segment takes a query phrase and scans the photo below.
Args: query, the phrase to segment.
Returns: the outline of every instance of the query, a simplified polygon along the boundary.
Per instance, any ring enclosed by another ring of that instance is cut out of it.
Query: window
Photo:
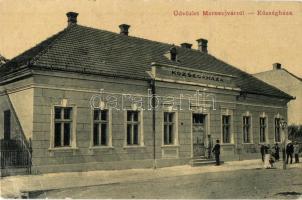
[[[230,143],[231,136],[230,136],[231,120],[231,116],[227,115],[223,115],[222,118],[222,125],[223,139],[223,143]]]
[[[266,128],[266,118],[264,117],[260,117],[260,143],[265,143],[266,141],[266,134],[265,136]]]
[[[250,122],[251,124],[250,116],[243,116],[243,142],[245,143],[249,143],[251,142],[250,133]]]
[[[281,134],[280,130],[281,131],[280,127],[281,129],[280,124],[280,118],[275,118],[275,142],[281,142],[281,135],[280,132]]]
[[[194,112],[193,117],[193,124],[204,124],[205,115],[201,114],[195,114]]]
[[[55,107],[54,126],[54,145],[55,147],[59,147],[70,146],[71,144],[72,115],[72,108],[68,107]]]
[[[140,135],[139,126],[140,125],[139,118],[139,112],[137,111],[127,111],[127,145],[139,145],[139,133]]]
[[[174,131],[175,125],[174,127],[175,123],[175,113],[168,112],[164,112],[164,145],[169,145],[174,144],[175,130]]]
[[[10,110],[5,110],[3,114],[4,114],[4,140],[10,140],[11,138],[10,139],[11,133],[11,114]]]
[[[93,144],[94,146],[98,146],[101,145],[106,146],[109,144],[109,140],[108,119],[108,110],[105,110],[95,109],[93,115]]]

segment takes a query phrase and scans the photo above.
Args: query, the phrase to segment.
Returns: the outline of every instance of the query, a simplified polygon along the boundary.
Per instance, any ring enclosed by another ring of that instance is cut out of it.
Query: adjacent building
[[[267,71],[254,74],[254,76],[263,81],[289,94],[294,97],[295,97],[295,99],[289,102],[288,105],[288,124],[291,125],[302,125],[302,78],[299,77],[293,74],[284,68],[281,67],[283,66],[279,63],[274,63],[272,69],[272,70]]]
[[[223,61],[209,54],[207,50],[207,39],[197,39],[198,49],[192,49],[190,43],[183,43],[178,46],[130,36],[129,31],[130,26],[125,24],[120,25],[120,34],[88,27],[77,24],[77,13],[68,12],[68,27],[9,61],[0,68],[0,113],[0,131],[2,140],[23,140],[30,148],[30,155],[33,172],[75,171],[105,169],[112,169],[154,167],[188,164],[196,157],[208,158],[210,149],[217,139],[221,142],[221,156],[223,160],[235,160],[259,157],[259,144],[281,142],[282,132],[279,121],[283,119],[287,120],[287,104],[293,97],[282,91],[269,85]]]

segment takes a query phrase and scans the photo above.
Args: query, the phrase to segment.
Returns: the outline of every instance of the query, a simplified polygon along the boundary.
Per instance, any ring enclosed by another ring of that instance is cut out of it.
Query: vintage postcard
[[[102,199],[302,199],[302,48],[302,1],[201,0],[0,0],[0,174],[1,198]]]

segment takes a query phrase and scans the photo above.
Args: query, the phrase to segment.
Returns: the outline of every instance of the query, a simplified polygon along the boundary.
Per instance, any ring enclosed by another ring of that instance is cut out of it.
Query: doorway
[[[205,114],[197,113],[193,113],[192,116],[192,133],[193,139],[192,137],[193,143],[193,156],[196,157],[206,156],[206,146],[205,146],[207,138],[205,137],[207,136],[206,129],[206,116]]]

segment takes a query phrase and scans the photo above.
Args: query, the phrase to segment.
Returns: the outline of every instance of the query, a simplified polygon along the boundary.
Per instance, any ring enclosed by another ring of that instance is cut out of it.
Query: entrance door
[[[205,119],[206,115],[197,113],[193,113],[192,120],[193,141],[193,155],[194,157],[205,156],[206,151],[205,147],[206,141],[206,132]]]

